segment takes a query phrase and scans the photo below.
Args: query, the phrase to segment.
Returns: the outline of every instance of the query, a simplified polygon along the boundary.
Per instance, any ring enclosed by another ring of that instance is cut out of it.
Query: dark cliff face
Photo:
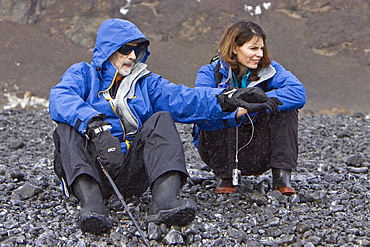
[[[289,1],[277,0],[272,2],[236,0],[223,1],[205,0],[171,1],[172,0],[92,1],[88,0],[76,1],[9,0],[0,5],[0,32],[9,34],[1,38],[2,62],[0,84],[3,89],[16,83],[20,89],[47,98],[49,89],[54,85],[65,70],[73,63],[91,59],[90,50],[94,45],[95,33],[102,21],[109,18],[124,18],[136,23],[152,42],[151,48],[152,54],[148,60],[149,68],[173,82],[193,86],[196,73],[200,66],[207,63],[214,54],[220,37],[227,26],[240,19],[248,19],[259,23],[266,32],[269,49],[275,59],[296,75],[307,87],[308,102],[305,109],[316,111],[326,108],[343,107],[359,111],[369,111],[369,89],[363,89],[362,85],[367,85],[370,72],[370,21],[369,4],[368,0],[348,1],[343,0],[329,1],[324,0],[306,1],[299,0]]]

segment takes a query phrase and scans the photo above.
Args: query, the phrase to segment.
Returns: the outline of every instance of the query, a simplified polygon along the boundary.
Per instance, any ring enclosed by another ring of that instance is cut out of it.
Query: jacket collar
[[[252,81],[248,86],[249,87],[253,87],[258,84],[269,79],[275,75],[276,74],[276,70],[275,69],[272,65],[268,65],[270,66],[264,68],[259,71],[258,76],[260,79],[256,81]]]
[[[262,82],[267,80],[273,77],[276,73],[276,72],[275,68],[271,65],[268,65],[270,66],[264,68],[259,71],[258,76],[260,79],[256,81],[252,81],[248,86],[249,87],[253,87],[261,83]],[[222,81],[221,83],[227,83],[231,81],[232,81],[232,71],[230,66],[225,62],[222,59],[220,60],[221,64],[220,71],[224,76],[224,78],[227,77],[227,79]]]

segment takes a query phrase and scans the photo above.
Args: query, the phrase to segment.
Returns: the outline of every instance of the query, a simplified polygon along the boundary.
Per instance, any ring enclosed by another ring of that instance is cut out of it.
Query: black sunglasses
[[[129,55],[133,50],[134,52],[137,57],[141,50],[141,47],[139,46],[123,45],[122,47],[118,49],[118,52],[122,54],[123,55]]]

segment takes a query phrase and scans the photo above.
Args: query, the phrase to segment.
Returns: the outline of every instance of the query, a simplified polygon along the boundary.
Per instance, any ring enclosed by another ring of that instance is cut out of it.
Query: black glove
[[[110,129],[112,128],[108,121],[103,121],[106,115],[99,115],[94,117],[88,122],[87,127],[86,133],[88,137],[91,141],[93,145],[91,152],[96,156],[99,156],[104,166],[110,175],[114,177],[118,175],[118,171],[123,161],[124,156],[122,152],[119,140],[114,136],[111,133]]]
[[[225,90],[220,95],[216,95],[221,106],[224,112],[231,112],[235,111],[237,107],[242,107],[248,110],[249,103],[263,103],[268,101],[268,97],[262,89],[256,87],[246,88],[241,88],[239,89],[231,86]]]
[[[268,102],[260,103],[248,103],[248,107],[243,107],[248,110],[248,113],[257,112],[261,112],[267,110],[268,110],[273,114],[281,113],[280,112],[279,105],[283,105],[283,103],[278,99],[274,97],[269,97],[267,101]]]

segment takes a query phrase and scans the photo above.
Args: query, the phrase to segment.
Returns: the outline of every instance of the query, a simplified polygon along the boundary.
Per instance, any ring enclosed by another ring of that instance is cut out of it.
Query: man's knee
[[[173,121],[172,115],[168,112],[164,111],[161,111],[154,113],[151,118],[156,119],[160,119],[166,121],[170,121],[174,122]]]
[[[147,130],[152,131],[159,132],[163,134],[164,135],[168,135],[166,134],[173,135],[174,131],[178,132],[177,131],[174,121],[171,114],[168,112],[164,111],[160,111],[155,113],[144,123],[143,127],[145,134]]]
[[[298,110],[294,109],[295,110],[283,111],[279,114],[277,114],[277,119],[281,119],[279,120],[285,122],[289,123],[293,123],[294,124],[298,122]]]
[[[58,124],[55,130],[55,133],[59,134],[63,134],[67,132],[72,131],[72,130],[75,131],[69,124],[63,123],[58,123]]]

